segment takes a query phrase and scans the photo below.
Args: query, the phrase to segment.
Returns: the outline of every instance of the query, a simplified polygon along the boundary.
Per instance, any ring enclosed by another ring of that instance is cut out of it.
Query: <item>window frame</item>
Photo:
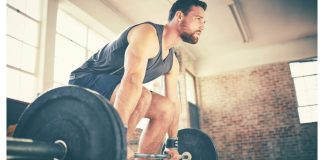
[[[310,58],[303,59],[301,60],[293,61],[289,62],[289,65],[290,71],[294,86],[295,95],[297,103],[297,109],[300,123],[302,124],[318,122],[318,117],[317,117],[310,121],[305,121],[305,119],[301,118],[304,113],[301,111],[307,107],[317,107],[315,108],[316,112],[317,115],[318,111],[318,100],[313,104],[300,105],[300,102],[297,100],[299,99],[298,94],[299,96],[298,90],[296,84],[296,79],[303,79],[311,77],[315,76],[313,77],[316,79],[316,83],[317,83],[318,75],[318,68],[316,65],[316,73],[308,74],[304,74],[296,76],[293,76],[292,71],[295,68],[292,68],[291,64],[294,63],[305,63],[314,62],[318,62],[317,57],[312,57]],[[318,88],[317,86],[316,89],[318,91]],[[316,95],[317,97],[318,92],[317,92]]]
[[[82,57],[83,61],[85,61],[93,55],[96,51],[92,51],[89,45],[89,36],[90,32],[93,32],[98,35],[107,40],[106,44],[107,43],[109,42],[109,38],[108,38],[103,35],[99,33],[94,29],[87,24],[83,22],[76,17],[75,16],[64,9],[62,8],[58,8],[58,12],[62,12],[66,15],[73,19],[77,22],[82,25],[86,28],[86,30],[85,44],[78,43],[77,41],[73,40],[73,37],[69,37],[69,36],[62,33],[56,29],[55,36],[59,36],[65,39],[78,46],[79,47],[84,49],[84,54],[79,56]],[[64,85],[65,85],[69,82],[63,82],[57,81],[55,76],[54,74],[53,76],[53,86],[58,87]],[[54,60],[55,62],[57,60],[56,56],[56,52],[55,50],[54,57],[55,57]],[[54,73],[55,75],[55,65],[54,67]],[[56,23],[59,24],[59,22]],[[98,50],[100,49],[99,47]],[[57,21],[59,21],[58,19]],[[76,69],[75,67],[74,69]],[[72,73],[72,70],[71,71]]]
[[[194,86],[193,85],[194,90],[194,94],[195,102],[193,102],[189,101],[188,97],[188,93],[187,95],[188,92],[187,83],[186,84],[186,97],[187,97],[186,101],[193,103],[195,105],[199,104],[198,103],[198,99],[197,86],[197,79],[195,75],[189,70],[186,68],[185,71],[186,74],[187,72],[189,76],[190,75],[192,77]],[[186,75],[185,77],[185,81],[187,82]]]
[[[12,73],[16,72],[19,78],[16,81],[19,88],[13,92],[16,94],[12,95],[9,87],[7,87],[7,97],[23,101],[30,102],[37,97],[37,84],[39,80],[38,77],[38,71],[37,69],[39,65],[38,61],[40,52],[41,22],[42,21],[35,18],[27,12],[27,10],[23,8],[18,8],[22,6],[15,6],[11,4],[7,1],[6,6],[7,12],[10,10],[19,16],[21,16],[24,20],[22,23],[26,22],[31,23],[35,23],[37,26],[36,30],[37,34],[33,39],[33,43],[30,42],[30,39],[26,39],[24,33],[26,32],[24,28],[22,31],[22,37],[16,37],[15,35],[11,35],[7,29],[6,34],[6,38],[10,38],[19,43],[17,47],[21,45],[22,49],[18,53],[21,60],[25,55],[23,54],[29,54],[29,50],[24,47],[29,47],[36,51],[34,52],[32,68],[26,70],[23,63],[17,66],[13,64],[6,63],[6,70],[12,70]],[[33,83],[32,86],[26,85],[26,81],[23,81],[23,77],[27,78],[33,81],[28,81]],[[40,18],[42,14],[40,6],[38,15]],[[7,72],[7,79],[10,83],[11,81],[9,76]],[[7,23],[10,17],[7,13],[7,15]],[[28,86],[29,90],[25,90],[27,89],[22,86]],[[43,5],[41,0],[39,5],[39,6]],[[6,55],[10,54],[7,49]]]

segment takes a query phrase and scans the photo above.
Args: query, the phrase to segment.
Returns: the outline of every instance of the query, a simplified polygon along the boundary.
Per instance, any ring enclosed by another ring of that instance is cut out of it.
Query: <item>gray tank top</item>
[[[70,76],[70,80],[76,79],[80,78],[89,74],[99,74],[103,73],[113,75],[124,75],[124,63],[125,51],[128,45],[127,36],[130,30],[134,27],[138,25],[146,23],[150,24],[155,27],[157,32],[157,36],[159,41],[159,50],[158,54],[154,57],[149,59],[147,64],[146,71],[143,83],[146,83],[170,71],[173,61],[173,57],[174,51],[172,47],[169,51],[169,53],[165,59],[162,58],[162,45],[163,25],[157,24],[150,22],[146,22],[138,24],[129,27],[121,33],[119,37],[115,40],[105,45],[102,49],[97,52],[78,68],[72,72]]]

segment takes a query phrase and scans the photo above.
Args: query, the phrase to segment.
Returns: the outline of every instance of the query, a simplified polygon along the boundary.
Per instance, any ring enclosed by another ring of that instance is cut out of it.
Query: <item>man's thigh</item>
[[[171,100],[167,97],[158,93],[151,91],[152,96],[151,103],[151,104],[145,116],[147,118],[157,118],[162,115],[160,114],[166,113],[170,111],[174,110],[173,104]]]
[[[143,85],[142,89],[141,98],[140,96],[138,103],[136,104],[143,104],[142,101],[146,101],[147,102],[149,98],[149,101],[151,101],[151,91],[150,91],[145,87]],[[109,100],[110,103],[113,104],[114,104],[114,103],[116,99],[116,95],[119,89],[120,85],[119,83],[115,88],[113,92],[112,93],[111,98]],[[131,98],[130,96],[129,98]]]

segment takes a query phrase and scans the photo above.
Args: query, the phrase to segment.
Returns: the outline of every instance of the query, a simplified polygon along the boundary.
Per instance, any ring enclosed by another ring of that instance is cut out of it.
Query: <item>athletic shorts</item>
[[[89,74],[80,78],[69,80],[69,84],[75,85],[93,90],[99,93],[109,100],[110,100],[111,97],[113,92],[117,85],[121,82],[122,76],[120,75],[100,74],[96,74],[90,73],[92,74]]]

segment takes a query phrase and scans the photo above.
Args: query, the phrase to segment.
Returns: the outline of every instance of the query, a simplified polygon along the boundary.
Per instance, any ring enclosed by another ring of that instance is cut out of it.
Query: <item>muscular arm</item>
[[[174,118],[172,123],[168,131],[168,136],[171,137],[177,137],[177,134],[179,126],[179,116],[181,111],[181,107],[177,89],[178,89],[177,85],[179,72],[179,63],[175,55],[172,56],[174,56],[173,60],[173,64],[171,69],[169,73],[165,75],[165,85],[166,83],[165,91],[166,95],[173,103],[176,111],[174,114]]]
[[[151,53],[156,54],[158,50],[158,42],[155,29],[151,25],[145,24],[136,27],[132,29],[129,33],[127,38],[129,43],[125,54],[124,69],[125,71],[118,90],[116,96],[114,104],[124,124],[128,126],[128,121],[131,114],[135,108],[138,101],[140,97],[142,90],[142,84],[145,74],[148,59],[155,56]]]

